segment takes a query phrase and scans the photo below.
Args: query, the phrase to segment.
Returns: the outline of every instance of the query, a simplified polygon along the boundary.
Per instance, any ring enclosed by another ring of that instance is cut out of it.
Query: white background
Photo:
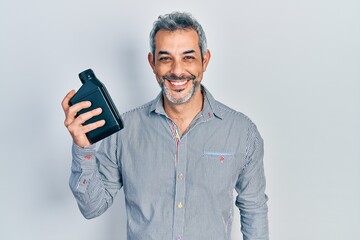
[[[158,94],[159,88],[147,62],[147,54],[149,50],[148,35],[154,21],[158,15],[176,10],[192,12],[206,31],[212,58],[203,82],[217,99],[249,116],[257,125],[265,141],[265,161],[271,240],[319,240],[360,239],[360,24],[360,2],[356,0],[336,0],[212,1],[172,1],[58,0],[0,0],[0,49],[1,113],[0,239],[77,240],[125,240],[126,221],[123,192],[120,192],[112,208],[100,217],[89,221],[82,217],[68,186],[71,158],[71,139],[63,124],[64,118],[60,103],[67,91],[81,87],[76,74],[91,67],[106,85],[121,113],[151,100]],[[234,217],[233,239],[241,239],[237,213]]]

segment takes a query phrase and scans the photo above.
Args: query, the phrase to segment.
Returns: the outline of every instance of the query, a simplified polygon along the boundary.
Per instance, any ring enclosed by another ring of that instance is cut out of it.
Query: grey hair
[[[156,49],[155,41],[155,37],[156,33],[160,30],[164,30],[171,31],[186,29],[192,29],[196,31],[198,35],[199,39],[199,45],[201,53],[201,58],[206,53],[207,49],[207,42],[206,38],[205,33],[202,27],[197,21],[190,13],[180,12],[173,12],[169,14],[160,15],[156,21],[154,22],[153,27],[150,33],[150,48],[154,61],[155,59],[155,47]]]

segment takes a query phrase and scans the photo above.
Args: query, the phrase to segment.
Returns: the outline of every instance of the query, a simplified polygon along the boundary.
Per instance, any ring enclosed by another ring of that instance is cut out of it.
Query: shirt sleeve
[[[98,216],[105,212],[112,204],[114,198],[119,190],[122,186],[121,169],[118,163],[116,150],[117,146],[116,141],[116,134],[113,135],[103,140],[98,150],[97,150],[95,144],[85,148],[82,148],[73,143],[72,150],[72,164],[69,184],[81,212],[85,218],[90,219]]]
[[[268,219],[268,213],[267,202],[268,198],[265,192],[265,184],[266,186],[263,162],[263,141],[254,124],[249,128],[248,135],[245,163],[238,178],[236,185],[236,190],[238,194],[235,205],[236,204],[240,211],[241,229],[244,240],[269,240]]]

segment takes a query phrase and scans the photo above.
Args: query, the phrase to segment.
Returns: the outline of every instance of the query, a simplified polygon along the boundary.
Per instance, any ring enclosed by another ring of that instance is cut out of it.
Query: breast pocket
[[[210,185],[212,189],[216,189],[218,191],[224,190],[228,191],[233,180],[233,175],[235,168],[235,154],[232,152],[207,151],[206,151],[205,150],[200,160],[201,167],[203,171],[202,172],[203,179],[206,181],[206,184]]]

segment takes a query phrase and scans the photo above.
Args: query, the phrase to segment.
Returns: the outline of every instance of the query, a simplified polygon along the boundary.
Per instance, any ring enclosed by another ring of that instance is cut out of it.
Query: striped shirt
[[[192,121],[186,132],[182,135],[174,122],[166,116],[163,106],[162,92],[151,102],[122,115],[125,128],[103,140],[98,150],[94,145],[84,148],[73,145],[73,157],[70,181],[70,186],[82,213],[87,219],[99,216],[110,207],[117,192],[123,187],[127,212],[127,239],[132,240],[210,240],[230,240],[234,205],[240,210],[241,228],[244,240],[268,240],[267,197],[265,193],[265,180],[263,162],[263,141],[252,121],[243,114],[235,111],[215,100],[206,88],[202,87],[204,99],[203,109]],[[233,196],[234,188],[238,194],[234,203]]]

